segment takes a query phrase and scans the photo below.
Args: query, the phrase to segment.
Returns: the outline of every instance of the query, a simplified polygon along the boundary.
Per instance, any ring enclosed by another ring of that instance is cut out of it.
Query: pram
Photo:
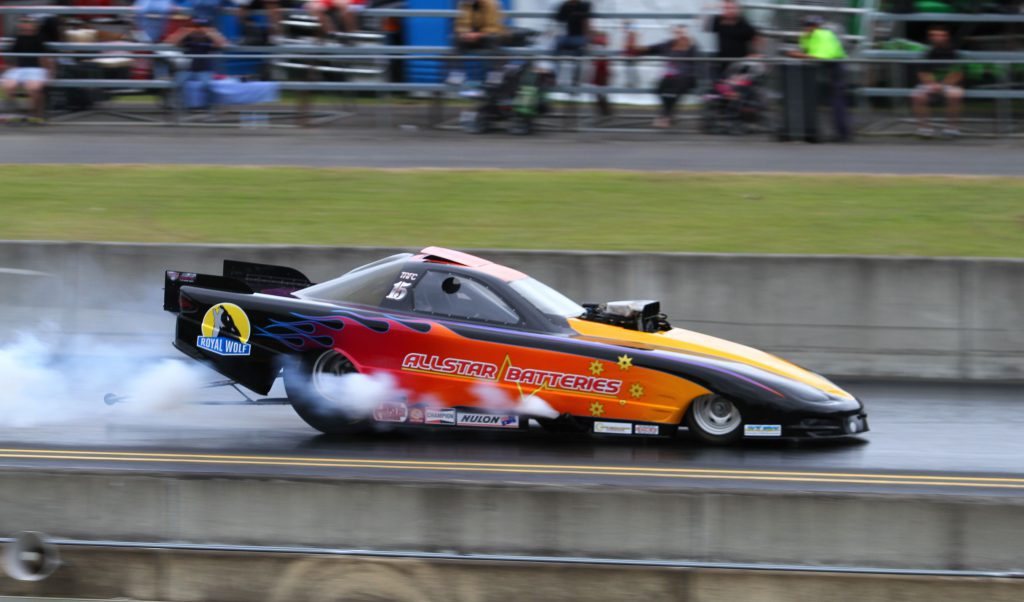
[[[464,129],[471,133],[484,133],[504,123],[508,132],[519,135],[532,134],[536,117],[547,112],[549,108],[548,95],[554,83],[554,71],[530,61],[516,61],[508,63],[489,72],[481,87],[473,92],[479,103],[475,110],[463,112],[461,120]]]
[[[713,84],[710,91],[703,96],[702,129],[705,133],[733,135],[740,135],[748,133],[753,129],[769,130],[771,126],[768,122],[769,114],[765,91],[766,68],[764,64],[751,61],[743,61],[731,64],[725,71],[722,77]]]

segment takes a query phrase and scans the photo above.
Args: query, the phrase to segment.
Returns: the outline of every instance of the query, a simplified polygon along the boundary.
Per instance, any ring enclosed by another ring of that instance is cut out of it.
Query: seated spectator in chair
[[[347,32],[355,32],[358,28],[355,15],[351,8],[349,0],[309,0],[306,4],[307,10],[320,21],[321,29],[321,37],[326,38],[340,31]]]
[[[695,88],[697,82],[696,73],[697,62],[688,60],[668,60],[665,66],[665,70],[656,90],[662,105],[660,115],[653,121],[656,128],[669,128],[672,124],[677,104],[681,97]],[[635,56],[640,55],[652,55],[663,56],[670,59],[691,59],[699,56],[697,47],[684,26],[674,26],[672,40],[646,47],[627,46],[627,54]]]
[[[208,22],[202,19],[193,19],[192,25],[183,27],[169,36],[165,42],[180,47],[186,55],[201,55],[212,54],[215,50],[228,46],[228,41]],[[175,86],[177,98],[176,108],[187,109],[186,88],[189,82],[199,82],[200,88],[198,105],[205,108],[213,107],[214,101],[211,86],[214,75],[213,60],[199,56],[192,59],[188,69],[179,71],[175,75]]]
[[[32,122],[42,123],[45,113],[45,90],[46,84],[54,69],[53,59],[46,57],[32,57],[24,56],[13,58],[15,66],[4,72],[1,79],[8,110],[16,110],[16,96],[19,90],[23,90],[29,97],[32,109]],[[11,53],[44,53],[51,52],[42,35],[35,20],[26,16],[18,19],[16,36],[7,51]]]
[[[504,30],[502,23],[502,11],[496,0],[460,0],[458,9],[459,13],[454,23],[455,39],[455,47],[460,52],[479,50],[495,50],[500,46],[501,36]]]
[[[458,11],[454,24],[454,46],[457,53],[462,54],[475,51],[494,51],[500,47],[504,30],[502,23],[502,12],[497,0],[459,0]],[[454,69],[448,74],[447,81],[448,85],[461,85],[467,78],[465,70],[466,64],[460,69]],[[481,70],[484,72],[496,70],[501,66],[496,62],[490,62]],[[483,79],[483,73],[477,73],[478,78]]]
[[[932,103],[946,102],[947,127],[941,131],[943,135],[951,137],[959,136],[958,124],[964,93],[962,86],[963,72],[959,65],[939,63],[922,64],[918,71],[919,83],[912,96],[914,110],[920,122],[918,134],[927,137],[935,136],[935,131],[929,123]],[[953,48],[948,30],[940,26],[934,26],[928,30],[928,38],[931,46],[925,56],[928,61],[953,61],[959,58],[958,52]]]

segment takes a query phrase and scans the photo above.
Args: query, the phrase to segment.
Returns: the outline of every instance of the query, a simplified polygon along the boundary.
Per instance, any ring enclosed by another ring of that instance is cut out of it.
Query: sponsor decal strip
[[[443,358],[439,356],[419,353],[408,353],[403,360],[402,370],[409,371],[490,381],[497,381],[536,387],[543,390],[553,390],[584,393],[600,396],[614,397],[621,391],[622,381],[594,376],[518,367],[513,365],[507,356],[500,370],[497,364],[457,358]]]
[[[499,428],[519,428],[519,417],[515,415],[484,414],[459,412],[457,415],[457,426]]]
[[[441,409],[427,409],[425,412],[425,423],[427,424],[456,425],[456,413],[454,409],[448,408]]]
[[[759,425],[749,424],[744,426],[744,435],[748,437],[782,437],[781,425]]]
[[[632,423],[609,422],[595,421],[593,427],[593,431],[596,433],[611,434],[618,434],[631,435],[633,432],[633,427]]]

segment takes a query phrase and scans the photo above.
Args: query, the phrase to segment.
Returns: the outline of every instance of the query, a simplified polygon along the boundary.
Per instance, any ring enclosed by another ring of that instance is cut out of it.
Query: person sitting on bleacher
[[[2,85],[8,109],[13,110],[17,108],[15,98],[19,90],[24,90],[30,99],[33,115],[30,120],[36,123],[43,123],[45,104],[44,94],[46,83],[53,71],[54,65],[53,60],[47,57],[23,56],[14,59],[14,67],[7,70],[2,77]],[[34,19],[28,16],[23,16],[18,20],[17,34],[7,51],[11,53],[46,53],[50,51]]]
[[[214,75],[213,59],[202,57],[228,45],[228,41],[206,20],[194,17],[192,25],[183,27],[167,37],[166,43],[179,46],[185,54],[194,56],[188,69],[178,71],[175,75],[175,85],[177,101],[176,106],[183,110],[192,106],[212,108],[215,101],[212,86]],[[190,82],[198,82],[198,95],[194,96],[190,95],[187,88]]]
[[[699,56],[699,49],[685,26],[677,25],[672,28],[672,37],[665,42],[645,47],[637,47],[633,37],[627,40],[627,54],[631,56],[654,55],[668,58],[665,64],[664,73],[655,91],[661,102],[661,110],[659,116],[653,122],[654,127],[664,129],[671,127],[678,102],[695,88],[697,83],[697,63],[691,60]]]
[[[493,50],[499,47],[503,31],[502,18],[502,11],[496,0],[460,0],[458,9],[459,13],[454,23],[455,39],[455,49],[461,53],[474,50]]]
[[[941,26],[932,26],[927,33],[931,46],[924,58],[930,62],[921,66],[918,71],[919,83],[912,96],[914,110],[920,122],[918,134],[925,137],[935,136],[935,131],[929,123],[931,104],[946,101],[947,125],[942,131],[943,136],[954,137],[959,135],[958,124],[964,91],[962,87],[963,75],[960,65],[937,63],[931,61],[956,61],[960,56],[952,46],[949,31]]]
[[[357,30],[357,25],[355,17],[348,0],[308,0],[306,7],[309,12],[319,20],[321,27],[321,37],[326,38],[331,36],[339,31],[352,32]]]

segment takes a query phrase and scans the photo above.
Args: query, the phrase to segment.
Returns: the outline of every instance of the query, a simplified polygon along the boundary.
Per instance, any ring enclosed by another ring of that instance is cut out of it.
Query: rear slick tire
[[[714,394],[698,397],[692,401],[685,415],[685,423],[693,437],[703,443],[713,445],[727,445],[734,444],[743,437],[743,419],[739,409],[734,403],[726,398]]]
[[[364,434],[372,430],[372,423],[369,416],[354,416],[343,408],[345,400],[332,396],[330,382],[347,374],[353,374],[358,372],[351,360],[337,351],[330,350],[317,355],[311,355],[293,359],[284,366],[283,379],[287,396],[297,414],[310,426],[326,435],[337,436],[346,436]]]

